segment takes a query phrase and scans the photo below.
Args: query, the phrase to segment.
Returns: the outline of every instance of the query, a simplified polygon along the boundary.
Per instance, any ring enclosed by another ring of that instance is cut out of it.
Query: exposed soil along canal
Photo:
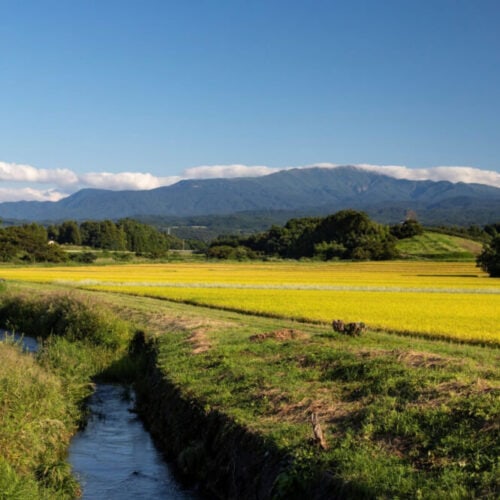
[[[97,384],[96,389],[89,402],[90,415],[86,427],[73,438],[69,451],[69,459],[74,473],[82,487],[82,498],[96,500],[121,500],[142,498],[153,499],[170,499],[174,500],[200,498],[191,490],[184,489],[174,478],[170,468],[154,445],[152,439],[133,410],[136,394],[130,389],[121,385]],[[10,333],[0,329],[0,341],[13,338],[18,342],[22,342],[25,351],[36,352],[39,344],[35,338]]]

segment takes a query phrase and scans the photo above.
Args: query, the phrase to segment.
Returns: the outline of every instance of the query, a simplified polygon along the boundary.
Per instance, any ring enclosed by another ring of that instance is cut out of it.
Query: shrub
[[[89,264],[95,262],[97,258],[96,254],[92,252],[83,252],[79,253],[75,253],[70,255],[70,257],[71,261],[81,263],[87,263]]]

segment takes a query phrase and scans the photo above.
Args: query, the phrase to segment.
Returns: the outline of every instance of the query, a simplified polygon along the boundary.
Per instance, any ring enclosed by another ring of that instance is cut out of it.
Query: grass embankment
[[[19,346],[0,343],[0,362],[2,369],[0,380],[0,499],[73,498],[78,491],[78,485],[72,477],[65,457],[70,438],[74,432],[76,419],[75,408],[66,402],[61,380],[41,367],[33,357],[22,353]]]
[[[236,423],[263,437],[279,449],[293,457],[292,465],[284,470],[275,483],[273,493],[284,497],[304,497],[320,472],[331,478],[328,495],[349,498],[496,498],[500,491],[499,455],[500,376],[498,371],[499,349],[404,337],[371,331],[358,338],[348,338],[321,327],[240,315],[177,304],[166,304],[153,299],[103,295],[116,308],[157,335],[158,363],[165,377],[178,387],[185,399],[194,399],[208,417],[214,412],[226,414]],[[329,448],[323,451],[312,441],[311,412],[317,414]],[[203,449],[202,434],[190,447],[200,464],[211,458]]]
[[[0,343],[0,363],[2,370],[0,383],[0,499],[73,499],[79,494],[79,485],[71,474],[71,469],[66,459],[70,438],[85,420],[84,400],[92,391],[92,378],[105,374],[119,379],[129,368],[122,354],[128,342],[128,325],[110,316],[94,301],[62,293],[46,295],[30,294],[1,295],[0,300],[0,324],[6,328],[44,339],[39,351],[35,356],[24,353],[19,345]],[[117,368],[113,372],[110,366]]]

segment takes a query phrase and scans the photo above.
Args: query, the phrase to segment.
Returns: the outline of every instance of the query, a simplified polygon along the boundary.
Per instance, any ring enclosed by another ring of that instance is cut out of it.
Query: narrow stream
[[[164,499],[195,499],[200,497],[194,492],[183,488],[174,478],[170,468],[154,445],[151,437],[133,411],[135,394],[131,389],[120,385],[97,384],[96,389],[89,402],[90,416],[86,427],[73,437],[69,451],[69,459],[74,473],[82,487],[83,493],[81,498],[91,500]],[[26,336],[15,335],[15,340],[22,341],[25,351],[36,352],[38,345],[36,339]],[[0,341],[13,336],[7,332],[0,330]]]
[[[150,436],[145,430],[141,422],[132,411],[134,393],[121,385],[98,384],[89,404],[91,416],[85,429],[77,434],[72,441],[69,452],[69,460],[82,487],[84,499],[135,499],[139,498],[150,499],[181,499],[196,498],[193,492],[182,489],[173,477],[171,472],[154,445]]]

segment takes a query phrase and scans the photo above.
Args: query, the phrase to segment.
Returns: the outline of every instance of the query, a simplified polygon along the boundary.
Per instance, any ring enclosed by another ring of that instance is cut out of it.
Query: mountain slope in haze
[[[0,204],[0,217],[7,219],[42,221],[70,219],[114,219],[144,215],[169,216],[192,216],[212,214],[229,214],[246,211],[297,211],[314,209],[327,212],[348,208],[362,209],[370,212],[394,210],[394,218],[399,219],[406,209],[442,211],[446,213],[463,210],[487,210],[491,216],[500,217],[500,189],[487,185],[428,181],[414,181],[399,179],[354,167],[339,167],[334,169],[323,168],[291,169],[260,177],[223,179],[184,180],[172,185],[145,191],[115,191],[92,189],[85,189],[57,202],[8,202]]]

